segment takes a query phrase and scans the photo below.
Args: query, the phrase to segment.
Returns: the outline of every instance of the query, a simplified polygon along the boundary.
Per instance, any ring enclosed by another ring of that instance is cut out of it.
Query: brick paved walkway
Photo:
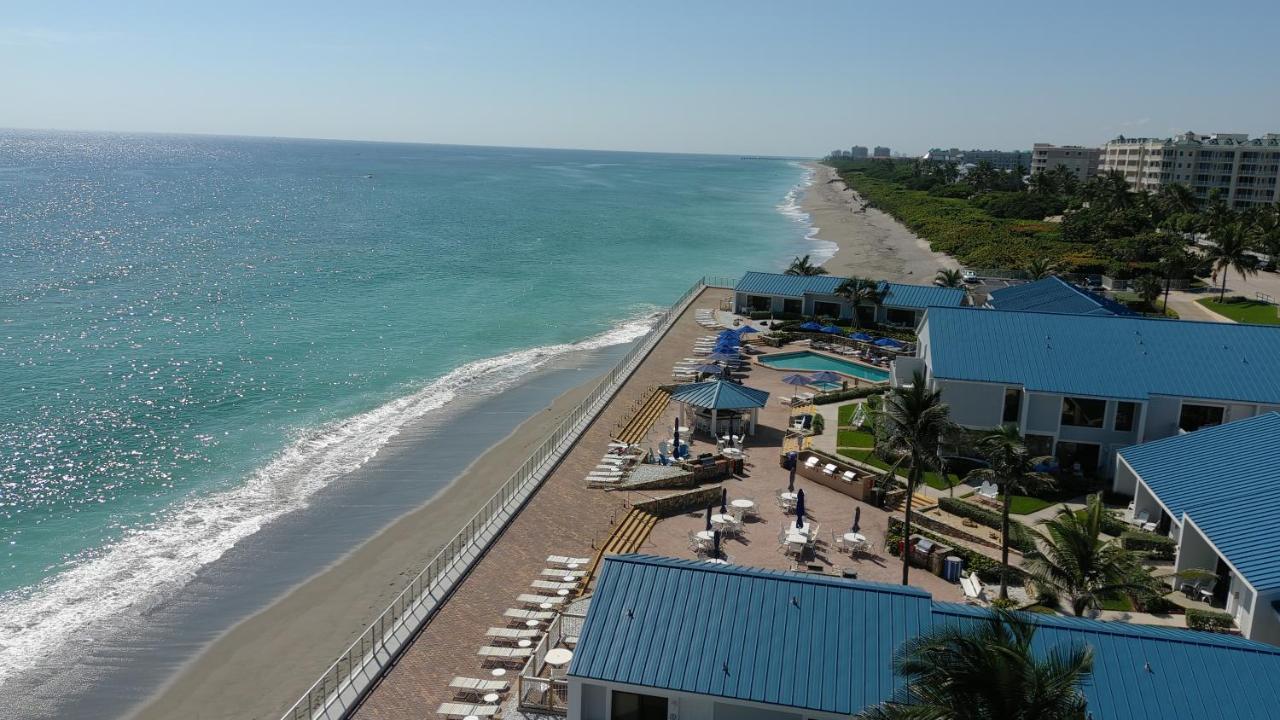
[[[399,663],[377,685],[354,715],[362,719],[390,719],[434,717],[437,705],[454,699],[447,686],[453,676],[489,677],[475,651],[486,644],[486,628],[503,624],[503,610],[517,606],[515,599],[541,571],[549,554],[590,556],[625,513],[625,503],[646,499],[633,493],[587,490],[584,479],[605,451],[611,432],[626,410],[652,385],[670,383],[673,362],[689,355],[694,339],[710,332],[693,321],[696,308],[718,308],[722,298],[732,295],[728,289],[707,289],[696,299],[616,396],[567,457],[403,655]]]

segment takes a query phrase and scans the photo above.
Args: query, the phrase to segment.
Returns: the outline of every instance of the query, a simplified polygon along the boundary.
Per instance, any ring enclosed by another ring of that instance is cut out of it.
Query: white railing
[[[576,644],[585,621],[585,615],[567,611],[554,618],[547,631],[539,641],[517,679],[517,701],[519,709],[556,714],[567,714],[567,683],[562,673],[560,677],[542,676],[547,651],[562,645]]]
[[[600,379],[590,393],[532,453],[514,474],[420,572],[393,601],[282,716],[282,720],[343,719],[406,646],[476,561],[575,443],[578,438],[696,296],[707,286],[722,287],[723,278],[701,278],[658,318],[653,328],[633,345],[626,355]]]

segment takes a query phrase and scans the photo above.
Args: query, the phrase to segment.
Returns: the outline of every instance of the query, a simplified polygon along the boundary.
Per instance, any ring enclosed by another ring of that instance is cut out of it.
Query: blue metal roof
[[[941,602],[915,588],[676,559],[628,555],[607,558],[569,672],[576,677],[838,714],[852,714],[888,698],[901,681],[893,674],[891,659],[904,642],[944,623],[965,623],[988,617],[986,610]],[[1039,627],[1035,643],[1041,649],[1083,642],[1093,647],[1096,669],[1084,688],[1093,720],[1165,720],[1173,708],[1209,712],[1214,717],[1268,717],[1280,703],[1280,648],[1233,637],[1191,631],[1071,618],[1027,615]]]
[[[927,315],[931,373],[938,378],[1022,385],[1028,390],[1097,397],[1144,400],[1154,395],[1280,404],[1280,327],[1123,317],[1016,312],[974,308],[931,308]]]
[[[802,276],[760,272],[747,272],[739,281],[735,287],[735,292],[759,295],[774,295],[801,298],[805,293],[832,294],[839,285],[848,278],[827,275],[817,276]]]
[[[966,295],[964,290],[956,288],[948,288],[931,285],[916,285],[888,282],[883,282],[880,287],[888,291],[881,305],[895,307],[922,309],[930,307],[958,307],[962,305]]]
[[[672,400],[700,408],[723,410],[737,410],[764,407],[767,403],[769,392],[718,379],[703,382],[681,385],[673,392]]]
[[[1089,315],[1134,315],[1133,311],[1122,304],[1075,286],[1055,276],[1051,276],[1034,282],[1002,288],[991,292],[988,301],[991,307],[998,310],[1044,312]]]
[[[735,287],[735,291],[747,294],[801,298],[806,294],[832,295],[838,286],[850,278],[829,275],[819,276],[798,276],[774,273],[756,272],[746,272]],[[933,306],[961,306],[965,298],[965,292],[959,289],[885,282],[881,282],[880,287],[887,293],[882,304],[887,306],[920,309]]]
[[[1280,413],[1270,413],[1128,448],[1119,453],[1177,519],[1188,516],[1243,578],[1258,591],[1280,590],[1280,560],[1275,539],[1280,535]]]

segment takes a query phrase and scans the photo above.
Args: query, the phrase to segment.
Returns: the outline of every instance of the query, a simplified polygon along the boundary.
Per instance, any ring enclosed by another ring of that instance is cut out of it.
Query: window
[[[618,691],[613,691],[611,720],[667,720],[668,700],[664,697],[643,695]]]
[[[839,318],[840,314],[840,304],[820,301],[815,301],[813,305],[814,311],[814,315],[820,317]]]
[[[1106,405],[1106,401],[1102,400],[1083,398],[1063,397],[1061,424],[1069,426],[1102,428]]]
[[[769,311],[771,308],[772,298],[767,296],[748,296],[748,304],[753,311]]]
[[[784,312],[799,315],[803,313],[803,301],[796,299],[784,299]]]
[[[916,320],[916,311],[893,308],[886,309],[886,316],[888,323],[896,325],[914,325]]]
[[[1017,388],[1007,388],[1005,391],[1003,408],[1002,421],[1006,423],[1015,423],[1019,422],[1022,396],[1022,391]]]
[[[1206,426],[1222,425],[1224,417],[1224,408],[1220,406],[1197,405],[1184,403],[1182,406],[1179,424],[1180,429],[1190,432]]]
[[[1140,414],[1140,406],[1135,402],[1117,402],[1117,407],[1114,424],[1114,430],[1122,432],[1130,432],[1135,428]]]

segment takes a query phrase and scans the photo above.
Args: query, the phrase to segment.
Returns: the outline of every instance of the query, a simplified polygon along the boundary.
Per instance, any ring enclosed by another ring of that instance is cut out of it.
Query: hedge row
[[[1185,614],[1188,628],[1213,632],[1227,632],[1235,629],[1233,616],[1222,612],[1192,608],[1188,608]]]
[[[954,538],[947,538],[914,525],[913,532],[936,542],[953,548],[952,553],[963,559],[963,572],[977,572],[981,581],[988,584],[999,584],[1002,566],[999,562],[968,548],[958,545]],[[892,555],[898,558],[898,546],[902,538],[903,520],[896,517],[889,517],[886,537],[888,544],[887,550]],[[1015,567],[1010,567],[1008,576],[1010,585],[1024,585],[1026,581],[1026,573]]]
[[[1133,528],[1111,512],[1103,512],[1100,525],[1102,532],[1114,536],[1119,537]]]
[[[938,504],[941,509],[951,514],[970,519],[987,527],[999,530],[1002,524],[1002,517],[1000,513],[993,511],[963,500],[947,497],[939,498]],[[1010,546],[1025,554],[1036,550],[1037,546],[1032,531],[1020,522],[1011,518],[1010,523],[1010,535],[1009,542]]]
[[[879,395],[887,392],[888,388],[884,386],[879,386],[869,385],[826,393],[822,393],[815,396],[813,402],[818,405],[827,404],[855,399],[865,398],[874,395]]]
[[[1158,534],[1129,528],[1120,534],[1120,542],[1122,547],[1127,550],[1137,552],[1145,552],[1151,558],[1166,560],[1171,560],[1175,556],[1177,544],[1172,538]]]

